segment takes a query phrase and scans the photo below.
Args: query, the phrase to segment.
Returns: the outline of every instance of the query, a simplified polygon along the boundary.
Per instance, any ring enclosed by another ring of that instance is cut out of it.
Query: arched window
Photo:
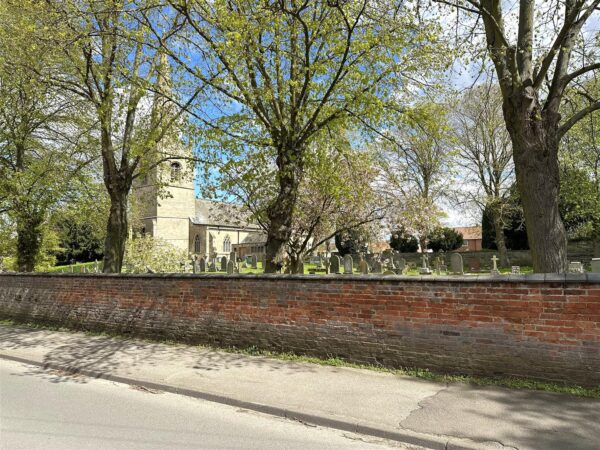
[[[231,252],[231,244],[230,237],[228,236],[226,236],[223,242],[223,252]]]
[[[179,181],[181,177],[181,170],[182,168],[180,163],[178,162],[172,162],[171,165],[171,174],[170,178],[172,182],[175,181]]]
[[[201,239],[199,235],[196,235],[194,241],[194,253],[199,254],[201,251]]]

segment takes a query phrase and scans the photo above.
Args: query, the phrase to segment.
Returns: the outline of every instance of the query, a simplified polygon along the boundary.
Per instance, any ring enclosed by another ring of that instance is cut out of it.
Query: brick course
[[[157,338],[170,338],[188,342],[240,347],[256,346],[267,349],[319,356],[336,356],[357,362],[395,367],[421,367],[439,372],[515,376],[588,385],[600,385],[600,278],[552,276],[511,277],[507,279],[419,278],[340,276],[288,276],[158,275],[0,274],[0,318],[54,323],[79,329],[103,330]]]

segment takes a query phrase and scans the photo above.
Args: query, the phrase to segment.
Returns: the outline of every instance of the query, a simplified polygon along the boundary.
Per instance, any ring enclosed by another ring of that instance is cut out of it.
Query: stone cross
[[[493,266],[491,271],[491,275],[499,275],[500,273],[497,266],[497,263],[499,260],[495,254],[491,259],[492,261]]]
[[[353,260],[351,255],[346,255],[345,254],[343,263],[344,267],[344,274],[352,274],[353,272]]]
[[[429,267],[428,266],[428,256],[424,253],[423,252],[422,259],[422,267],[420,268],[419,273],[422,274],[427,275],[432,273]]]

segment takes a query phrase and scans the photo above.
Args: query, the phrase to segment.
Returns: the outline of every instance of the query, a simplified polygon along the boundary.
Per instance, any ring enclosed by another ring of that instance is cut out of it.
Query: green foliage
[[[561,188],[559,205],[564,224],[570,237],[577,238],[588,238],[592,236],[595,228],[600,228],[600,186],[591,179],[588,172],[579,168],[563,165],[561,172],[561,180],[563,180]]]
[[[393,232],[390,238],[390,247],[397,251],[401,252],[410,253],[414,253],[418,251],[419,245],[418,239],[414,236],[409,233],[403,228],[399,228],[399,229]]]
[[[189,260],[187,252],[176,247],[164,240],[145,236],[128,240],[124,261],[124,266],[127,272],[136,273],[145,273],[149,270],[156,272],[181,272],[181,263]]]
[[[448,252],[458,249],[463,245],[464,240],[462,235],[451,228],[445,227],[437,227],[430,236],[429,239],[428,247],[435,252],[443,251]]]
[[[368,239],[363,229],[351,229],[339,233],[335,235],[335,244],[338,251],[341,256],[344,256],[348,254],[353,254],[366,253],[368,246]]]

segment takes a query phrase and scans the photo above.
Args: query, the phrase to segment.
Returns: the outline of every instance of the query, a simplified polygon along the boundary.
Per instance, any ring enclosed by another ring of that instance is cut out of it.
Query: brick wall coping
[[[82,273],[50,273],[36,272],[32,273],[2,272],[0,277],[20,276],[41,277],[95,277],[114,278],[187,279],[234,279],[257,280],[298,280],[319,282],[329,280],[341,281],[376,282],[434,282],[479,283],[483,282],[510,283],[600,283],[600,273],[586,273],[582,274],[572,273],[561,274],[553,273],[543,273],[514,275],[511,274],[498,276],[484,275],[463,276],[459,275],[449,276],[439,276],[435,275],[425,276],[388,275],[346,275],[340,274],[318,275],[263,274],[235,274],[203,273],[199,274],[187,273],[160,273],[126,274]]]

